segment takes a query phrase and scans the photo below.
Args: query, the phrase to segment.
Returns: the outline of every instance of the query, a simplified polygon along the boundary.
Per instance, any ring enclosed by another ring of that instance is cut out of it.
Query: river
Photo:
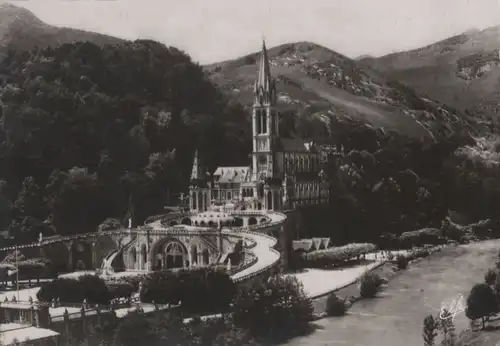
[[[500,248],[500,240],[493,240],[447,248],[419,262],[410,264],[407,270],[399,273],[390,280],[388,287],[381,292],[377,298],[359,301],[353,305],[346,316],[342,317],[327,318],[316,322],[318,329],[310,335],[291,340],[285,345],[344,345],[367,346],[419,346],[423,345],[422,332],[423,319],[430,313],[437,315],[443,302],[449,304],[461,293],[465,301],[473,285],[484,281],[484,275],[488,268],[493,267]],[[463,311],[455,317],[457,333],[470,325]]]

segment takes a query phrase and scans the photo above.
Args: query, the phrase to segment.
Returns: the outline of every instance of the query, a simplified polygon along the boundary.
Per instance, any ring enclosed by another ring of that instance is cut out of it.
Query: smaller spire
[[[275,94],[274,89],[275,85],[270,72],[270,68],[266,45],[264,39],[262,42],[262,49],[260,57],[258,76],[254,87],[255,101],[259,103],[274,103],[274,98]]]
[[[196,150],[194,156],[192,170],[191,176],[191,180],[196,180],[198,179],[200,174],[199,171],[200,170],[198,156],[198,150]]]
[[[191,177],[191,181],[196,181],[205,180],[207,177],[207,173],[203,167],[201,161],[199,157],[198,150],[196,150],[194,156],[192,170]]]

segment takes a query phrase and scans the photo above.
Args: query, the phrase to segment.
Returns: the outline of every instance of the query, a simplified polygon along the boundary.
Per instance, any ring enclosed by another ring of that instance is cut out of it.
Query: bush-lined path
[[[387,288],[376,299],[359,301],[350,309],[347,316],[338,318],[327,318],[317,322],[318,330],[312,334],[308,336],[291,340],[287,345],[350,345],[377,346],[381,345],[390,346],[419,346],[423,345],[422,336],[422,324],[424,317],[430,313],[438,314],[442,301],[448,303],[459,294],[463,294],[465,300],[473,284],[484,281],[484,274],[489,267],[493,267],[500,248],[500,240],[490,241],[446,248],[427,259],[411,264],[407,270],[399,273],[391,279]],[[460,313],[455,320],[457,332],[467,328],[469,323],[464,313]]]

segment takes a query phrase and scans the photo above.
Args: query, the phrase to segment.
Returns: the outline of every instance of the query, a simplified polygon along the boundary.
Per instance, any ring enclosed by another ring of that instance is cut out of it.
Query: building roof
[[[8,323],[6,324],[0,324],[0,343],[6,345],[10,345],[14,343],[14,341],[22,342],[27,341],[44,339],[57,336],[60,334],[52,330],[34,327],[30,325],[25,325],[17,323]]]
[[[245,181],[250,172],[250,167],[246,166],[242,167],[218,167],[214,173],[214,177],[216,182],[221,183],[241,183]]]
[[[307,152],[311,152],[314,148],[315,147],[313,142],[309,142],[299,138],[280,138],[281,147],[284,152],[301,152],[305,153]]]

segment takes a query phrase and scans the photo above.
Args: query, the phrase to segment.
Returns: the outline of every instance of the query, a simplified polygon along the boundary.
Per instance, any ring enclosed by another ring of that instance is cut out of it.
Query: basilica
[[[330,190],[322,169],[332,148],[297,138],[285,138],[280,136],[279,114],[275,81],[272,77],[265,43],[263,42],[258,71],[254,89],[254,99],[252,109],[252,161],[250,166],[238,167],[219,167],[212,173],[206,171],[196,151],[191,176],[189,206],[192,211],[204,211],[217,207],[245,210],[270,210],[279,211],[293,209],[299,206],[330,203]]]

